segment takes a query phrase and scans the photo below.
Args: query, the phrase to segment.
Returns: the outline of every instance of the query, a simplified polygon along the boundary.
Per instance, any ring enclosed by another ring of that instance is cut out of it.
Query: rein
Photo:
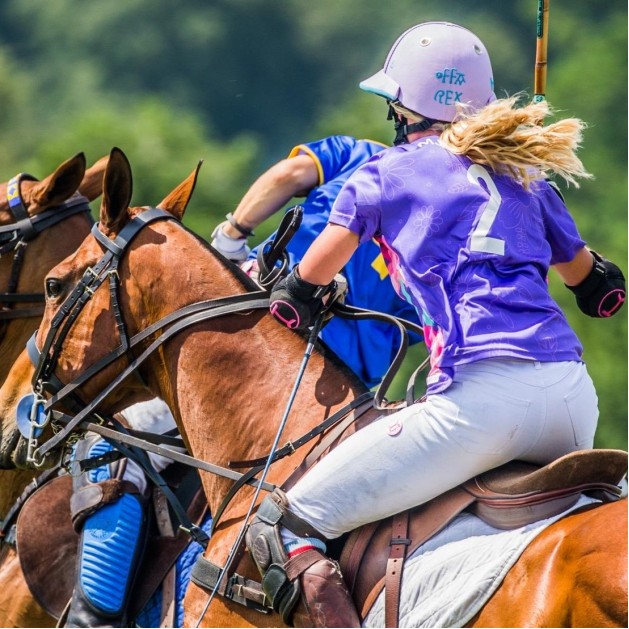
[[[248,472],[242,473],[200,460],[163,445],[133,435],[113,418],[108,418],[112,427],[102,426],[104,419],[93,413],[100,403],[117,387],[163,344],[181,331],[200,322],[235,313],[248,312],[261,308],[268,309],[269,293],[265,290],[197,302],[174,311],[130,338],[120,309],[118,266],[122,256],[140,230],[151,223],[161,220],[175,220],[172,215],[158,208],[149,208],[128,222],[115,239],[110,240],[94,225],[91,233],[105,249],[104,256],[92,267],[88,268],[54,316],[41,350],[37,348],[34,334],[27,344],[30,359],[36,366],[33,384],[37,403],[42,405],[47,422],[54,418],[55,435],[41,446],[34,436],[33,419],[27,457],[37,466],[42,464],[47,454],[64,443],[75,429],[90,430],[101,435],[123,455],[133,458],[142,466],[150,479],[163,490],[180,521],[180,527],[205,547],[210,539],[200,528],[190,522],[178,501],[148,459],[147,452],[153,452],[190,466],[235,481],[213,516],[213,530],[233,498],[244,484],[252,485],[256,490],[249,508],[251,514],[260,490],[272,491],[274,486],[264,481],[270,465],[293,452],[336,424],[340,427],[355,419],[354,410],[373,400],[373,406],[379,410],[388,410],[384,396],[405,355],[408,345],[408,330],[422,336],[423,330],[413,323],[388,315],[337,304],[333,308],[333,312],[345,318],[363,319],[374,318],[396,325],[400,333],[400,346],[376,393],[367,392],[351,402],[298,439],[278,448],[278,442],[322,321],[311,331],[305,355],[286,410],[269,454],[254,460],[229,462],[230,467],[249,467]],[[73,381],[64,385],[54,374],[64,341],[84,307],[98,288],[109,279],[111,305],[120,339],[120,345],[89,367]],[[86,406],[76,391],[92,377],[126,354],[128,365]],[[228,559],[220,569],[206,608],[220,589],[230,571],[239,552],[245,529],[243,525],[238,541],[233,545]],[[299,207],[286,222],[287,232],[296,229],[301,217]],[[62,402],[72,410],[79,409],[74,418],[53,410],[53,406]],[[276,238],[270,252],[282,268],[285,264]],[[267,276],[273,276],[277,265],[269,263],[261,267]],[[136,357],[133,351],[148,340],[142,352]],[[44,402],[44,391],[52,396]],[[407,391],[407,404],[413,401]]]
[[[103,426],[101,418],[93,413],[99,404],[130,375],[137,372],[140,365],[163,344],[181,331],[195,324],[230,314],[246,312],[269,307],[269,293],[263,290],[193,303],[170,313],[129,339],[119,302],[119,279],[117,270],[122,255],[141,229],[158,220],[176,220],[172,215],[158,208],[150,208],[129,221],[114,240],[110,240],[94,224],[92,234],[106,250],[103,256],[93,267],[88,268],[54,317],[40,352],[36,345],[36,332],[27,343],[28,355],[37,368],[33,377],[33,388],[47,420],[36,427],[42,428],[52,417],[55,421],[55,435],[40,446],[31,430],[28,459],[37,466],[42,464],[47,454],[62,444],[75,429],[91,430],[104,437],[123,454],[135,458],[155,483],[161,487],[163,482],[148,460],[146,452],[153,452],[188,465],[235,481],[214,517],[214,525],[239,489],[246,484],[269,491],[274,488],[263,479],[255,480],[255,476],[274,462],[289,454],[346,417],[356,408],[374,396],[374,406],[381,410],[388,410],[383,405],[384,395],[403,359],[408,345],[407,329],[422,335],[422,329],[413,323],[384,314],[335,304],[334,312],[346,318],[375,318],[397,325],[401,336],[400,347],[375,396],[369,392],[358,398],[298,439],[278,449],[275,443],[270,455],[250,461],[237,461],[230,463],[230,467],[251,467],[244,474],[206,462],[131,434],[111,417],[110,422],[116,429]],[[118,347],[97,361],[66,386],[55,376],[54,371],[65,339],[87,302],[108,278],[110,285],[110,300],[121,342]],[[92,377],[126,354],[129,363],[89,404],[85,404],[75,392]],[[54,406],[62,402],[76,412],[74,418],[53,410]],[[132,351],[159,331],[163,331],[137,357]],[[297,211],[298,218],[286,226],[292,230],[300,217]],[[46,402],[43,397],[44,391],[52,395]]]
[[[87,269],[82,278],[55,315],[41,351],[37,348],[34,334],[27,344],[29,355],[36,368],[33,380],[35,394],[52,393],[52,397],[44,403],[44,413],[50,411],[52,407],[69,397],[90,378],[124,355],[129,356],[129,365],[115,378],[86,406],[53,437],[39,447],[33,454],[34,462],[42,461],[46,453],[59,446],[68,436],[125,378],[131,374],[158,348],[178,332],[197,323],[232,313],[242,312],[268,307],[268,293],[261,291],[193,303],[167,315],[129,340],[121,315],[116,317],[122,341],[120,346],[95,363],[72,382],[64,386],[53,373],[63,342],[84,306],[101,284],[109,277],[111,282],[118,282],[117,268],[120,257],[132,240],[143,227],[157,220],[175,220],[171,214],[160,209],[149,209],[128,222],[115,240],[111,241],[102,234],[96,224],[91,231],[108,250],[95,266]],[[130,356],[130,351],[156,332],[167,326],[172,326],[156,339],[137,357]],[[113,312],[120,314],[117,290],[111,289]]]
[[[37,181],[33,176],[21,172],[7,183],[7,199],[10,210],[15,222],[0,227],[0,256],[13,252],[13,259],[7,292],[0,293],[0,321],[36,317],[43,315],[45,297],[43,293],[16,293],[27,244],[48,228],[76,214],[86,212],[91,216],[91,210],[85,197],[77,194],[61,205],[50,208],[32,217],[28,213],[20,191],[20,183],[24,180]],[[13,309],[9,306],[19,303],[40,303],[43,305]]]
[[[29,355],[36,368],[32,383],[35,393],[42,399],[44,390],[52,395],[44,404],[44,413],[50,411],[52,407],[72,396],[89,379],[124,355],[128,356],[128,365],[105,388],[53,437],[31,453],[34,464],[42,462],[45,455],[60,445],[77,426],[127,377],[137,371],[138,367],[156,350],[174,335],[195,324],[229,314],[268,307],[269,297],[265,290],[197,302],[184,307],[165,316],[130,339],[123,321],[118,299],[118,276],[117,269],[121,256],[142,228],[158,220],[175,220],[172,215],[158,208],[151,208],[130,220],[112,242],[94,225],[91,232],[105,248],[105,254],[95,266],[89,268],[64,302],[53,319],[41,351],[36,346],[34,333],[27,345]],[[65,338],[85,305],[97,289],[109,277],[110,293],[117,326],[121,339],[121,345],[95,363],[69,384],[63,385],[53,373]],[[383,403],[384,395],[403,359],[408,345],[407,328],[421,335],[421,327],[388,315],[342,306],[335,306],[333,310],[341,316],[359,318],[375,317],[395,324],[400,331],[401,341],[400,348],[376,394],[375,405],[380,410],[387,410]],[[137,357],[133,356],[133,349],[166,326],[170,326]]]

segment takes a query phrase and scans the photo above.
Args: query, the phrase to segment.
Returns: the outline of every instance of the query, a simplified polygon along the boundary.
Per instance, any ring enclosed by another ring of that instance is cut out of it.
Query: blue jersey
[[[303,219],[300,227],[287,246],[291,269],[299,262],[307,249],[328,223],[331,207],[346,180],[357,168],[386,147],[382,144],[346,136],[333,136],[315,142],[298,145],[290,152],[289,157],[307,153],[315,161],[319,175],[319,183],[308,195],[303,203]],[[357,322],[334,317],[321,332],[322,341],[369,387],[377,385],[381,380],[396,352],[399,342],[399,333],[395,326],[371,320]],[[419,323],[416,311],[410,304],[398,297],[389,279],[386,266],[378,245],[370,239],[360,246],[342,271],[348,283],[347,304],[390,314]],[[253,260],[257,255],[257,248],[250,253]],[[418,342],[418,338],[414,335],[410,342]]]

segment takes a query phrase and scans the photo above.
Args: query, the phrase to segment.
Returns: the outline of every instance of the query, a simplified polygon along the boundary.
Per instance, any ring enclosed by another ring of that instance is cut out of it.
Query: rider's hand
[[[270,312],[276,319],[289,328],[303,330],[313,325],[317,317],[329,300],[325,298],[336,291],[336,282],[323,286],[309,283],[301,278],[296,266],[287,277],[282,279],[273,287],[270,297]]]
[[[224,232],[223,227],[228,222],[223,222],[216,227],[213,232],[211,246],[228,259],[234,262],[242,262],[248,258],[250,251],[246,237],[236,238],[229,236]]]

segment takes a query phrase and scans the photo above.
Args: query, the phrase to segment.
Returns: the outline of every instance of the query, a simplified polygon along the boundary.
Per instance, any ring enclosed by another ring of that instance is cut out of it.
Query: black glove
[[[329,285],[323,286],[309,283],[301,278],[296,266],[287,277],[282,279],[273,287],[270,297],[270,312],[276,319],[289,328],[303,330],[313,325],[317,317],[324,308],[324,298],[335,291],[336,284],[333,280]]]
[[[576,302],[581,311],[590,316],[599,318],[612,316],[621,308],[626,298],[626,289],[625,278],[619,267],[612,262],[604,258],[594,251],[591,251],[595,259],[593,267],[588,276],[577,286],[567,286],[576,296]]]

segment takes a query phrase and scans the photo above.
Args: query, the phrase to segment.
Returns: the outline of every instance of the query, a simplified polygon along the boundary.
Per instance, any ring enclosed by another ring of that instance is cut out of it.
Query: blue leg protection
[[[99,496],[98,487],[122,481],[125,468],[124,463],[114,462],[87,471],[75,478],[75,496],[86,492],[88,497],[86,515],[81,521],[82,525],[77,564],[74,591],[65,627],[128,627],[126,612],[136,573],[143,555],[146,537],[145,497],[132,492],[136,487],[130,483],[120,486],[122,491],[106,502],[89,501],[90,495]],[[101,439],[89,437],[78,444],[76,458],[93,458],[101,456],[112,450],[112,446]]]
[[[84,525],[79,563],[79,577],[78,582],[87,600],[98,610],[107,614],[120,615],[124,610],[139,555],[143,545],[144,512],[138,498],[127,493],[116,502],[105,506],[87,518]]]

